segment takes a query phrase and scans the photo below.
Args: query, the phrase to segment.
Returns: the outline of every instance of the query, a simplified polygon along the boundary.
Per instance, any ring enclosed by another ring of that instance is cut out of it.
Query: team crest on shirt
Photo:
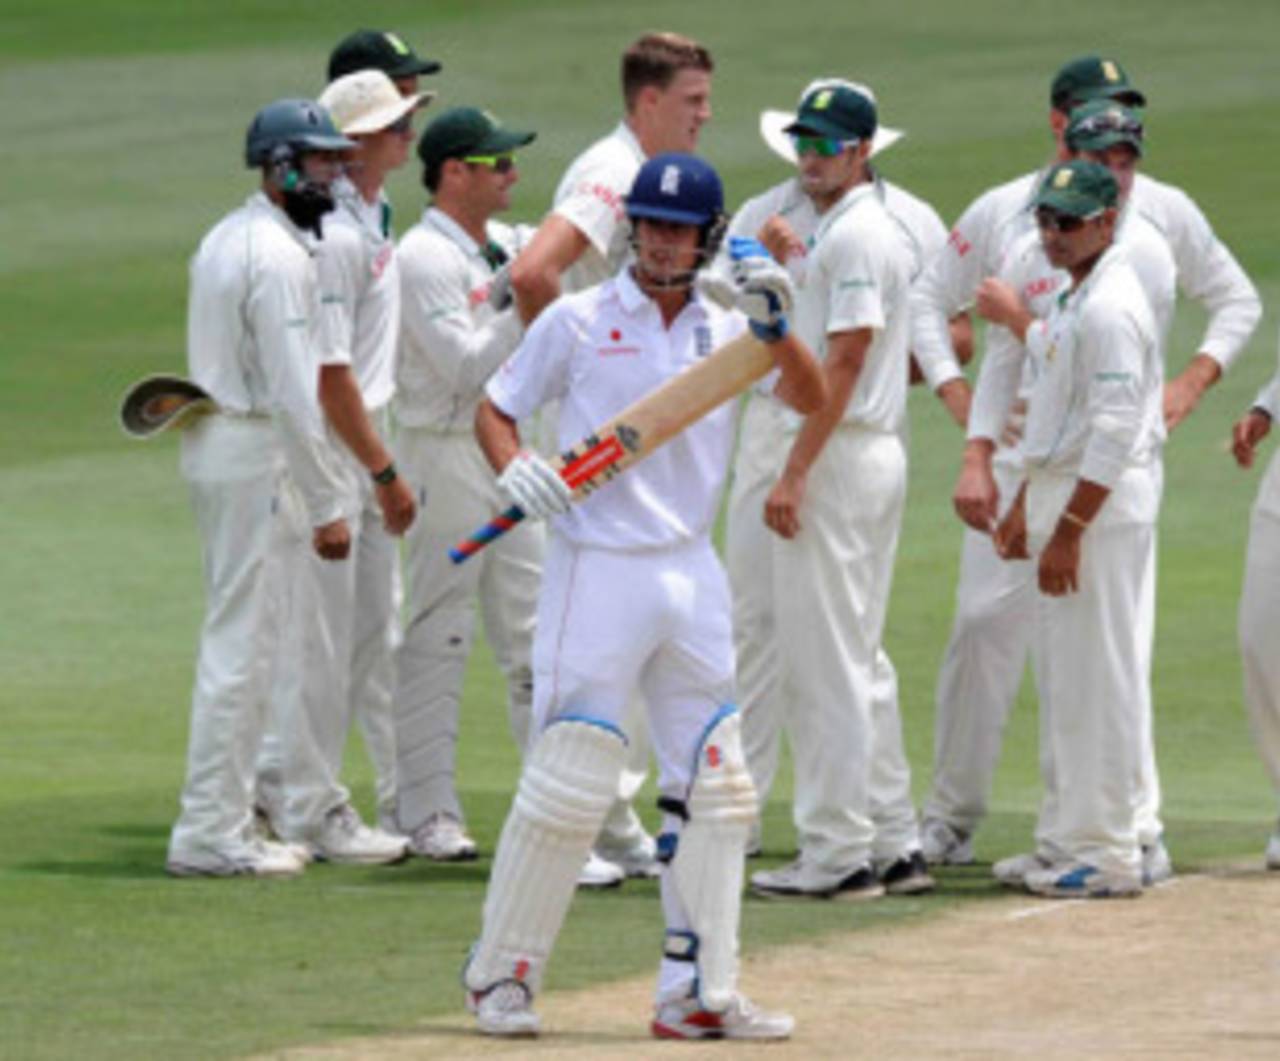
[[[699,360],[709,355],[712,349],[712,338],[710,328],[704,325],[699,325],[695,330],[694,334],[695,348],[695,355]]]

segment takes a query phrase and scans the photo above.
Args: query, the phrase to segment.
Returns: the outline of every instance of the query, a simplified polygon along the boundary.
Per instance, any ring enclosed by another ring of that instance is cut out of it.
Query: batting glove
[[[794,304],[794,286],[786,270],[774,260],[757,240],[736,238],[731,241],[730,254],[733,261],[733,275],[737,290],[734,303],[748,316],[753,333],[764,342],[774,342],[784,337],[788,330],[787,315]]]
[[[522,510],[526,518],[537,519],[565,513],[569,510],[572,499],[572,491],[553,467],[536,452],[521,450],[508,464],[496,481],[499,489],[505,499]]]

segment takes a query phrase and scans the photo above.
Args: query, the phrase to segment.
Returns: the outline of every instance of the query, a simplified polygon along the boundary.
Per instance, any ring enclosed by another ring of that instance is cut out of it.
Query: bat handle
[[[454,564],[460,564],[491,542],[500,537],[525,518],[525,512],[518,506],[513,505],[465,538],[449,550],[449,556]]]

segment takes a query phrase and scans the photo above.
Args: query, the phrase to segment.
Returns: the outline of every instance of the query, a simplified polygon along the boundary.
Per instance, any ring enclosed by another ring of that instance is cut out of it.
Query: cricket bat
[[[767,346],[746,331],[633,403],[551,463],[572,490],[575,502],[639,461],[698,420],[767,374],[775,365]],[[448,551],[453,563],[460,563],[518,524],[525,516],[519,507],[513,505]]]

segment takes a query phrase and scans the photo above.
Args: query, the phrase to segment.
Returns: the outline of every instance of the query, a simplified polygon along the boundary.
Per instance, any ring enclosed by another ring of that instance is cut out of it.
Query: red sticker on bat
[[[617,436],[611,434],[566,464],[561,472],[561,476],[569,486],[575,489],[619,461],[626,453]]]

